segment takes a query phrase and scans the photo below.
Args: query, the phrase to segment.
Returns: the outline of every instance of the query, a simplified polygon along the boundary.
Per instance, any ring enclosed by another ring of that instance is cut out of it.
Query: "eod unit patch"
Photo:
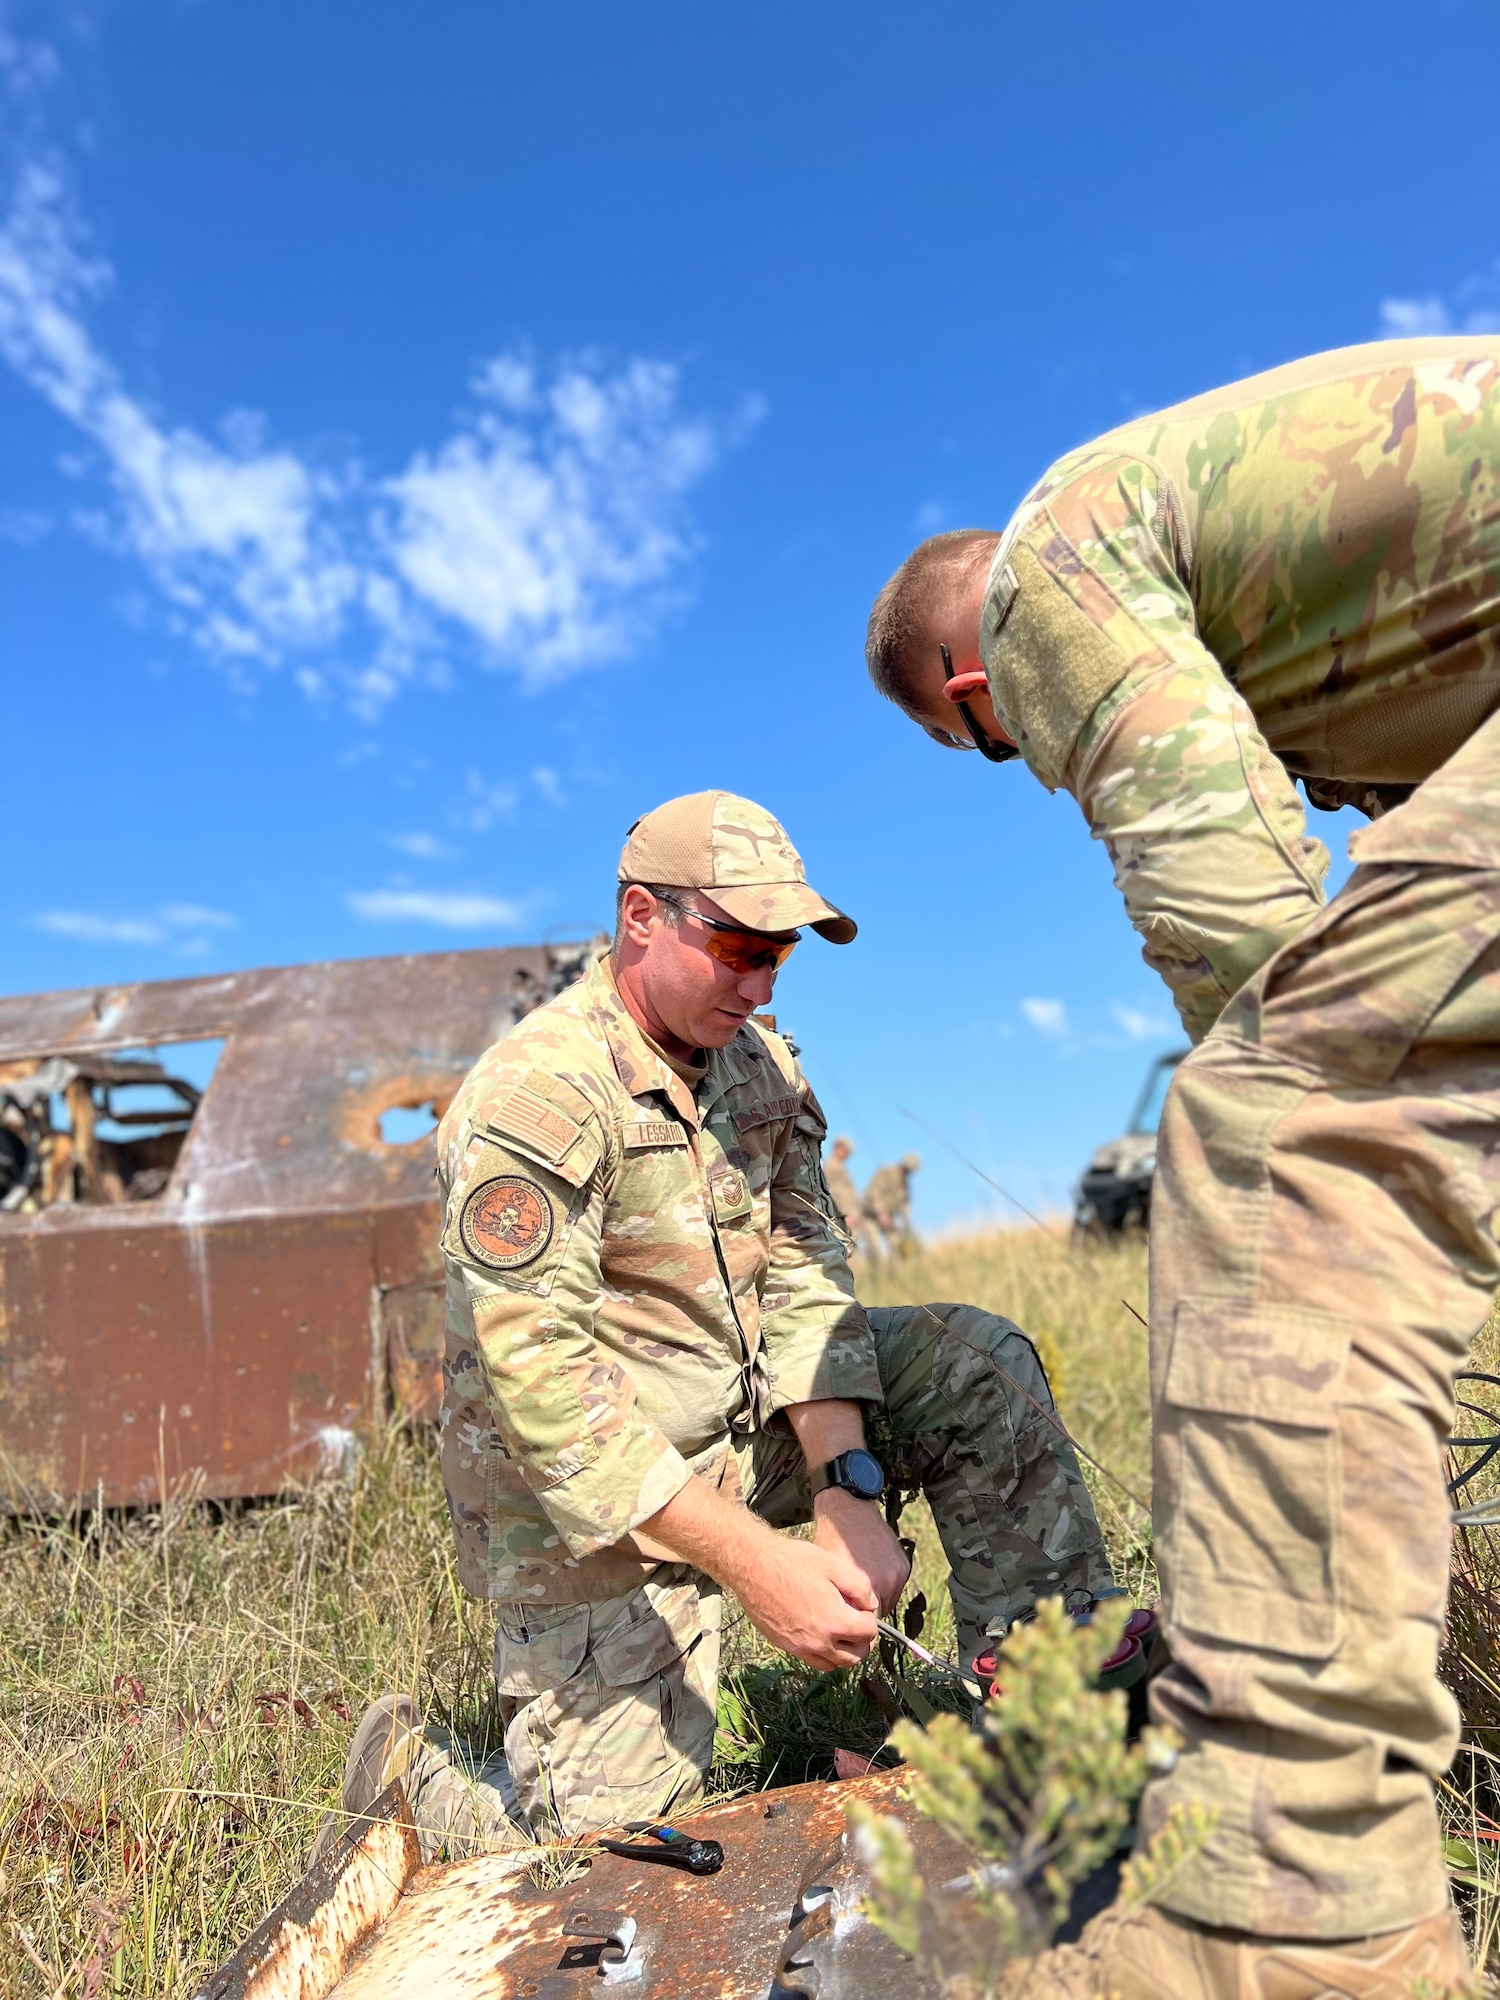
[[[459,1233],[465,1249],[476,1262],[494,1270],[511,1270],[533,1262],[545,1252],[554,1232],[553,1206],[544,1190],[532,1180],[508,1173],[482,1182],[465,1197],[459,1220]]]

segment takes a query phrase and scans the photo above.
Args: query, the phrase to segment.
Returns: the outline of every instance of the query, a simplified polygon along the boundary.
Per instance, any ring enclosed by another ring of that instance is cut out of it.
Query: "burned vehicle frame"
[[[431,1137],[383,1138],[382,1118],[403,1110],[440,1115],[479,1053],[536,1005],[572,981],[600,948],[599,941],[269,968],[216,977],[0,998],[0,1505],[45,1511],[156,1500],[190,1474],[215,1498],[269,1494],[342,1460],[360,1432],[393,1407],[415,1417],[435,1417],[441,1390],[443,1304],[438,1202]],[[175,1072],[171,1050],[202,1042],[223,1044],[206,1089]]]

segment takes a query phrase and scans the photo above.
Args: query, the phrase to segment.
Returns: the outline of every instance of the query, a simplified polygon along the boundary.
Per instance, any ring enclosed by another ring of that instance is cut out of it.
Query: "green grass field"
[[[352,1480],[228,1512],[181,1495],[163,1510],[79,1526],[12,1522],[0,1530],[0,1994],[68,2000],[189,1994],[297,1877],[319,1816],[335,1798],[352,1720],[372,1695],[396,1685],[415,1689],[442,1718],[480,1735],[494,1727],[487,1686],[491,1614],[458,1590],[433,1441],[394,1430],[368,1447]],[[1152,1593],[1145,1332],[1122,1300],[1145,1312],[1145,1252],[1139,1244],[1075,1257],[1049,1233],[1031,1231],[955,1239],[861,1276],[869,1302],[970,1300],[1003,1312],[1032,1332],[1048,1366],[1065,1420],[1090,1458],[1088,1473],[1122,1581],[1141,1597]],[[852,1676],[814,1676],[771,1655],[741,1617],[728,1632],[719,1786],[788,1781],[829,1771],[834,1746],[874,1748],[885,1725]],[[1489,1546],[1472,1540],[1448,1666],[1483,1749],[1500,1756],[1500,1666]],[[1495,1808],[1479,1757],[1461,1760],[1452,1798],[1456,1865],[1474,1876],[1480,1927],[1489,1939],[1495,1923],[1484,1815]],[[917,1577],[932,1609],[926,1638],[940,1652],[951,1639],[941,1555],[931,1523],[916,1509]]]

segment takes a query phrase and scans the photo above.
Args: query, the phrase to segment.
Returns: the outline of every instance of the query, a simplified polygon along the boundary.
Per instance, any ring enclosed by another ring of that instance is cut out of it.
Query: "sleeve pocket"
[[[552,1170],[538,1167],[530,1159],[477,1134],[471,1140],[447,1204],[441,1246],[445,1255],[494,1283],[543,1295],[548,1293],[587,1198]]]
[[[1206,1638],[1316,1659],[1332,1658],[1342,1640],[1345,1595],[1339,1414],[1352,1332],[1352,1323],[1333,1315],[1289,1307],[1241,1307],[1228,1300],[1184,1301],[1178,1308],[1166,1378],[1162,1447],[1166,1472],[1161,1560],[1172,1594],[1174,1623]]]

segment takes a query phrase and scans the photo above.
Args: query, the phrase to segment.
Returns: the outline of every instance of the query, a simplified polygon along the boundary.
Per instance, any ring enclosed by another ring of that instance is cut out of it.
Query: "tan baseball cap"
[[[618,873],[620,881],[702,890],[734,920],[758,932],[780,932],[807,926],[834,944],[848,944],[857,934],[856,922],[822,898],[807,884],[801,858],[779,821],[748,799],[723,791],[705,791],[670,800],[633,823],[621,855]]]

